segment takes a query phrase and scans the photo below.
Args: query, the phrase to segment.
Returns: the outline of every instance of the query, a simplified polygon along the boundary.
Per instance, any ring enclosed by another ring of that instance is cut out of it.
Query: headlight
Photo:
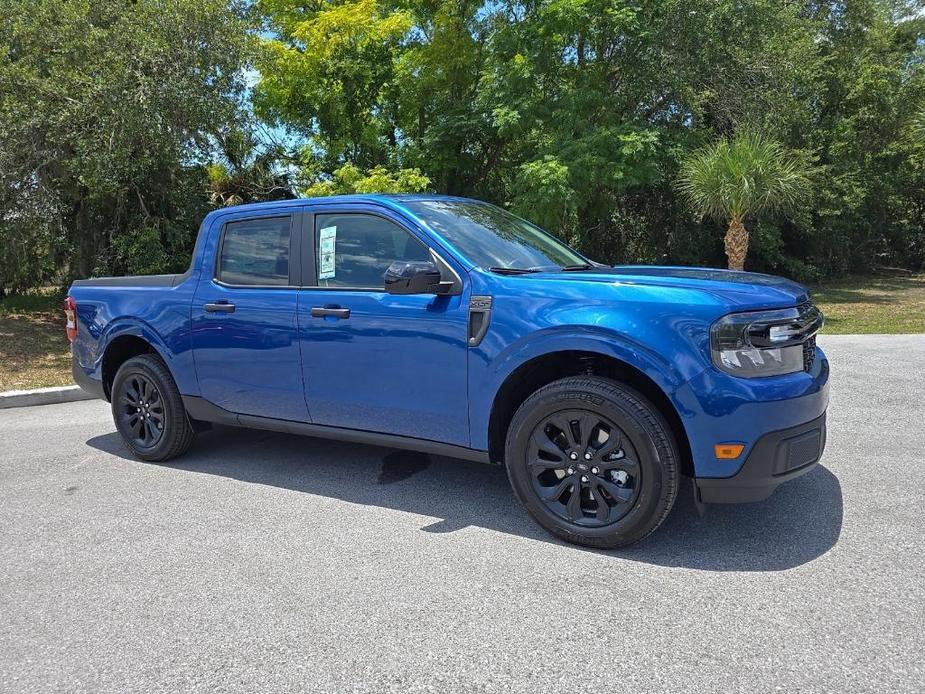
[[[811,340],[822,326],[824,320],[821,312],[810,302],[797,307],[788,309],[730,314],[717,321],[711,329],[711,347],[713,363],[720,369],[732,375],[749,378],[780,375],[798,372],[808,368],[804,361],[804,344]]]

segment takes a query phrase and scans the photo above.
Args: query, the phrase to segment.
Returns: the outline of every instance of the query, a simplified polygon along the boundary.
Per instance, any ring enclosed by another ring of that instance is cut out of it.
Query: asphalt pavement
[[[188,455],[168,465],[132,460],[114,432],[107,403],[93,401],[0,411],[0,692],[18,692],[635,692],[921,692],[925,687],[925,467],[925,336],[821,337],[833,365],[828,447],[821,466],[757,505],[711,507],[703,519],[696,514],[687,487],[661,530],[631,550],[594,552],[557,542],[539,529],[516,503],[502,468],[417,454],[264,432],[219,428],[201,435]]]

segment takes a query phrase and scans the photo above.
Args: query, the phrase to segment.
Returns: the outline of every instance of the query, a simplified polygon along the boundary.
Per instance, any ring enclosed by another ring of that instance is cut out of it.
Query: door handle
[[[341,319],[347,319],[350,315],[350,308],[311,307],[311,317],[325,317],[329,316]]]
[[[205,311],[211,313],[217,312],[228,313],[233,313],[236,308],[234,304],[226,302],[221,302],[219,303],[208,303],[204,305]]]

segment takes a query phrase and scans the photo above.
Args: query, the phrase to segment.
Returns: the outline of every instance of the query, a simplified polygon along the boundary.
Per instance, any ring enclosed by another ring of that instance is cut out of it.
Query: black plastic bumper
[[[769,497],[780,484],[800,476],[813,469],[821,458],[826,440],[826,416],[824,412],[819,418],[798,426],[766,434],[757,441],[737,474],[727,478],[696,478],[699,500],[705,503],[739,503],[760,501]]]
[[[72,356],[72,373],[75,383],[88,393],[94,397],[107,400],[102,382],[89,377],[84,370],[78,363],[76,358]]]

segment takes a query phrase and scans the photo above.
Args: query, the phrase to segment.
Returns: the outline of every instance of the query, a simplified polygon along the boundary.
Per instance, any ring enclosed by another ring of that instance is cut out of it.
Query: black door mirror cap
[[[387,293],[400,295],[419,294],[441,294],[441,272],[432,261],[394,261],[385,272],[384,279],[384,288]]]

